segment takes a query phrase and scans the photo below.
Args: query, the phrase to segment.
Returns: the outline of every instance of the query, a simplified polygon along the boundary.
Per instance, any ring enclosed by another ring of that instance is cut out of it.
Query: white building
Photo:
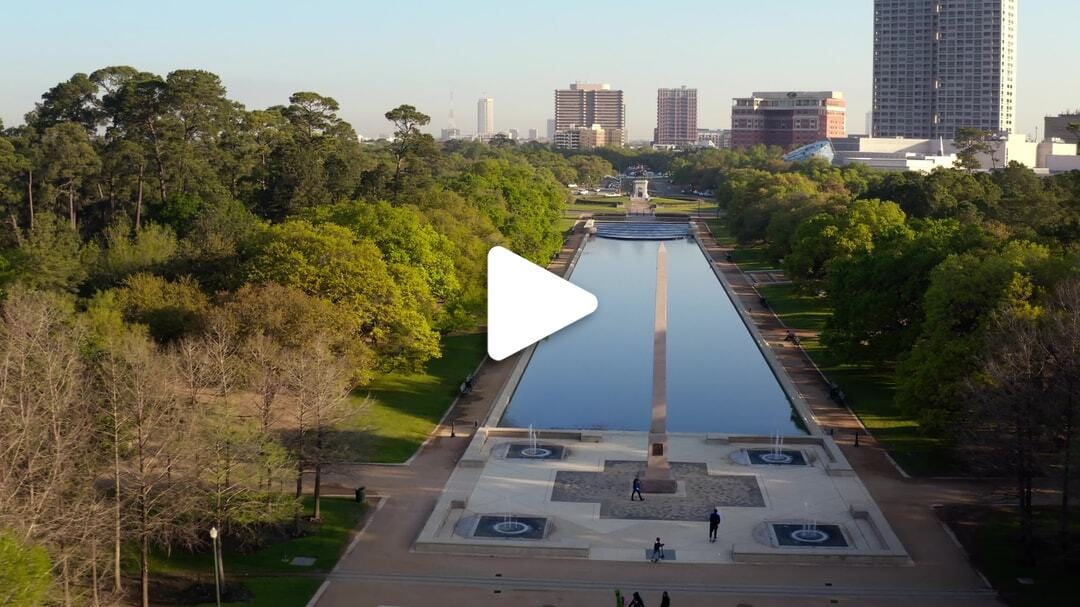
[[[486,97],[478,99],[477,110],[477,135],[482,138],[489,137],[495,134],[494,109],[494,98]]]

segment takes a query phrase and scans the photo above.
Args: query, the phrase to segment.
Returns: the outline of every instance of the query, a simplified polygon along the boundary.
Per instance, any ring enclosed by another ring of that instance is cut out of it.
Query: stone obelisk
[[[666,249],[662,242],[657,253],[656,289],[653,358],[652,402],[647,464],[642,486],[645,492],[654,493],[676,493],[677,484],[668,461],[666,368],[667,364],[667,282]]]

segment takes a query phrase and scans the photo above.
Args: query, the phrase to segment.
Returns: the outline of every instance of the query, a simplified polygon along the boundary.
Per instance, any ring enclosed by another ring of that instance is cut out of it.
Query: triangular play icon
[[[567,281],[502,247],[494,247],[488,252],[487,283],[487,303],[488,355],[495,360],[502,360],[594,312],[598,305],[597,298],[589,292]]]

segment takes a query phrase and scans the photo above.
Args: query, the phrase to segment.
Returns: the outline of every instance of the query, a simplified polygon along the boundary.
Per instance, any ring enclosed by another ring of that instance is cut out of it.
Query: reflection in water
[[[516,427],[602,429],[646,431],[650,422],[652,339],[655,290],[655,264],[658,242],[590,239],[571,281],[598,295],[599,309],[592,315],[539,344],[500,425]],[[804,434],[783,391],[695,242],[667,241],[669,282],[668,387],[668,430],[674,432],[717,432],[739,434],[770,435],[778,431],[787,435]]]

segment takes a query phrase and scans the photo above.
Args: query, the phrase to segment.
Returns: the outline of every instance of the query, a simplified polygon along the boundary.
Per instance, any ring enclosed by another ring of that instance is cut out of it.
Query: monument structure
[[[676,493],[677,485],[668,460],[666,368],[667,364],[667,282],[666,249],[663,243],[660,243],[657,254],[657,262],[653,362],[652,402],[650,430],[648,437],[648,455],[645,475],[642,483],[644,491],[648,493]]]

